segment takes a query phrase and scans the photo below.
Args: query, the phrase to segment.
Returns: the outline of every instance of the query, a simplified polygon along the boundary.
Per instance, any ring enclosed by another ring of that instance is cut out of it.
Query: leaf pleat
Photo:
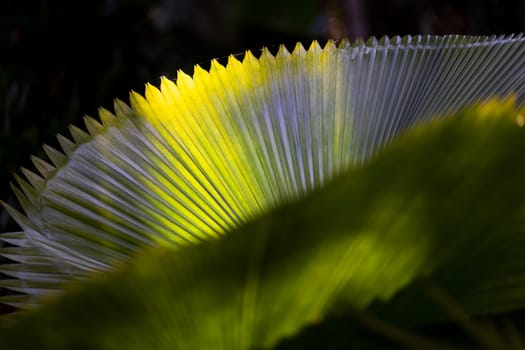
[[[52,164],[39,158],[32,158],[38,173],[22,168],[26,180],[19,179],[16,194],[25,214],[8,209],[26,235],[23,248],[35,248],[80,272],[66,278],[80,278],[92,271],[107,270],[128,262],[139,252],[151,246],[183,246],[216,237],[266,213],[273,208],[306,196],[355,165],[363,164],[401,132],[418,123],[449,114],[488,97],[515,95],[519,105],[525,101],[525,41],[521,35],[484,37],[454,36],[428,36],[384,37],[378,40],[320,44],[314,41],[307,49],[298,44],[291,53],[283,46],[275,56],[265,49],[258,58],[248,51],[240,61],[232,55],[225,66],[213,60],[209,73],[197,66],[192,78],[180,71],[175,82],[163,77],[159,88],[147,84],[144,97],[134,91],[130,97],[131,108],[120,100],[115,101],[115,115],[104,109],[99,110],[99,120],[85,117],[86,130],[70,126],[71,139],[58,135],[61,151],[45,147]]]

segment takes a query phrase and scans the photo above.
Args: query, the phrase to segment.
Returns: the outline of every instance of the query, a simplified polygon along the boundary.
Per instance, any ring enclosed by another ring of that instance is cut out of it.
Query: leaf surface
[[[139,252],[152,246],[181,246],[220,236],[250,220],[263,215],[276,206],[302,198],[355,165],[362,164],[397,135],[416,123],[447,115],[482,99],[515,94],[519,105],[525,101],[525,39],[519,36],[481,37],[459,36],[414,36],[374,39],[336,45],[330,41],[324,48],[314,42],[307,50],[298,44],[291,54],[283,46],[275,56],[264,50],[258,59],[248,52],[241,62],[232,56],[225,67],[213,60],[209,73],[196,66],[193,78],[180,72],[176,83],[163,78],[159,89],[148,84],[144,97],[131,93],[131,108],[121,101],[115,101],[115,115],[104,109],[100,109],[99,122],[87,116],[85,120],[87,132],[77,127],[70,127],[72,140],[58,136],[62,151],[45,146],[50,162],[33,158],[37,173],[22,168],[26,180],[16,176],[17,185],[13,187],[24,213],[8,209],[22,229],[21,247],[48,260],[49,270],[34,269],[28,263],[25,275],[3,268],[5,273],[33,284],[45,278],[48,273],[61,273],[64,280],[79,279],[94,271],[106,271],[127,262]],[[48,289],[27,289],[32,304],[41,295],[61,289],[60,283],[48,280]],[[12,242],[11,233],[0,238]],[[3,282],[9,289],[13,282]]]
[[[389,301],[398,292],[418,278],[432,276],[457,281],[466,273],[456,263],[471,256],[478,264],[477,275],[486,286],[494,282],[492,274],[483,279],[483,270],[496,263],[523,271],[523,250],[512,251],[519,256],[495,255],[491,249],[495,245],[502,247],[521,240],[524,234],[519,223],[523,221],[525,187],[520,185],[525,173],[525,162],[521,161],[525,140],[525,130],[516,122],[520,112],[509,102],[492,102],[464,111],[448,119],[417,127],[397,139],[364,166],[347,171],[307,196],[279,207],[243,225],[220,238],[181,248],[157,248],[149,250],[132,263],[110,273],[94,275],[89,284],[70,287],[70,292],[54,302],[50,301],[0,333],[0,341],[7,347],[22,349],[38,344],[41,349],[81,348],[92,349],[236,349],[271,348],[284,338],[292,336],[305,326],[321,321],[330,312],[343,312],[348,306],[364,310],[375,300]],[[513,309],[525,306],[523,294],[505,293],[504,285],[495,283],[493,287],[500,290],[499,299],[488,299],[473,310],[490,312],[492,305],[503,305],[508,300]],[[453,285],[466,295],[479,293],[472,285],[457,283]],[[516,286],[523,285],[523,279],[513,279]]]

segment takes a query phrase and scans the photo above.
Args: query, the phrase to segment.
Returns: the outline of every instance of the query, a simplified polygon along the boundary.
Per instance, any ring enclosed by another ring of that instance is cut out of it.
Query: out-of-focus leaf
[[[445,276],[450,280],[460,280],[465,272],[454,263],[471,255],[477,263],[480,281],[485,270],[494,264],[513,265],[522,272],[521,257],[493,255],[490,248],[518,242],[525,233],[520,229],[525,213],[525,187],[520,185],[525,173],[525,163],[521,159],[525,143],[525,130],[520,122],[520,113],[510,102],[502,103],[493,101],[449,118],[415,128],[395,141],[376,156],[364,167],[345,172],[308,196],[279,207],[220,238],[177,249],[167,248],[151,249],[129,265],[111,273],[95,275],[89,284],[71,287],[68,294],[43,306],[0,334],[0,340],[6,348],[29,349],[36,344],[42,349],[80,348],[99,349],[174,349],[236,349],[269,348],[285,337],[294,335],[303,327],[321,320],[328,312],[344,312],[346,306],[365,310],[376,298],[387,302],[397,292],[421,276]],[[491,304],[504,305],[507,300],[513,309],[525,305],[524,295],[496,293],[500,299],[489,301],[475,311],[492,311]],[[477,293],[458,281],[454,286],[466,293]],[[490,286],[493,277],[490,273],[482,283]],[[523,279],[515,278],[516,287],[523,284]],[[495,283],[494,289],[506,287]]]

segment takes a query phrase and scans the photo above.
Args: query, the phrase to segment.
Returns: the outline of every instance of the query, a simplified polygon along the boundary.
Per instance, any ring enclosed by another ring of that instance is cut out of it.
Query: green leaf
[[[525,187],[520,184],[525,175],[525,162],[520,161],[525,144],[525,131],[519,122],[520,115],[511,102],[501,103],[492,101],[444,120],[417,127],[397,139],[364,166],[345,172],[308,196],[279,207],[217,239],[186,247],[149,249],[130,264],[110,273],[94,275],[89,283],[69,287],[69,293],[40,307],[0,333],[0,340],[5,348],[28,349],[37,344],[40,349],[145,349],[234,349],[271,348],[285,337],[292,336],[305,326],[320,321],[330,312],[344,312],[349,307],[364,310],[376,299],[387,301],[396,293],[419,277],[439,276],[458,281],[466,273],[455,263],[467,256],[476,260],[480,281],[487,266],[514,264],[523,271],[523,249],[518,257],[492,254],[490,248],[494,244],[505,246],[521,240],[525,233],[520,229],[525,215]],[[525,295],[512,294],[512,309],[525,306]],[[457,283],[464,293],[472,293],[471,286]],[[503,305],[506,300],[491,300]],[[514,283],[523,285],[523,280],[517,279]],[[488,301],[486,311],[491,311]]]
[[[148,84],[144,98],[135,92],[131,96],[132,109],[119,100],[115,102],[116,117],[104,109],[99,110],[101,124],[89,117],[85,119],[88,132],[71,126],[72,141],[62,136],[57,137],[65,155],[47,148],[52,165],[35,158],[35,165],[42,176],[28,170],[21,170],[29,181],[17,180],[21,189],[15,191],[26,215],[8,209],[25,234],[24,248],[41,251],[66,279],[81,279],[92,272],[111,270],[150,246],[182,246],[217,237],[278,206],[305,196],[356,164],[362,164],[396,136],[416,123],[430,120],[437,115],[446,115],[485,98],[515,94],[519,103],[524,102],[525,39],[519,35],[495,37],[445,36],[386,37],[336,45],[331,41],[323,48],[315,42],[306,50],[299,44],[291,54],[283,46],[275,56],[264,49],[259,59],[247,52],[241,62],[232,56],[225,67],[213,61],[209,73],[196,66],[193,79],[181,72],[176,83],[163,78],[159,89]],[[37,293],[29,299],[38,300]]]

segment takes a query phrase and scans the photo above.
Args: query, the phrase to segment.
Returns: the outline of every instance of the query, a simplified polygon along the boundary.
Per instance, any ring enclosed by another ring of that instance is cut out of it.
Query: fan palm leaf
[[[228,232],[247,232],[245,224],[265,218],[275,208],[307,198],[352,169],[362,166],[400,134],[414,125],[450,115],[472,104],[494,96],[503,97],[514,95],[519,106],[525,101],[525,39],[519,36],[482,37],[456,36],[409,36],[339,43],[328,42],[323,49],[316,41],[307,50],[298,44],[291,54],[282,46],[276,56],[264,49],[258,59],[248,51],[241,61],[232,56],[225,67],[213,60],[209,73],[197,66],[192,78],[180,72],[175,83],[162,77],[160,89],[147,84],[145,97],[133,92],[130,97],[131,107],[117,99],[113,113],[101,108],[98,119],[85,117],[86,132],[72,125],[71,139],[58,135],[61,151],[45,146],[49,161],[32,158],[38,173],[23,168],[13,187],[24,213],[5,205],[23,231],[1,234],[0,239],[17,247],[1,248],[0,254],[20,264],[1,264],[0,271],[13,278],[0,281],[1,286],[24,294],[0,298],[1,302],[24,308],[39,304],[44,296],[61,293],[66,282],[85,278],[96,272],[114,270],[133,261],[134,257],[154,247],[185,252],[222,244],[214,241]],[[356,291],[341,281],[355,305],[365,307],[377,299],[389,300],[396,292],[422,274],[434,271],[438,277],[443,266],[443,284],[448,282],[450,266],[472,266],[488,253],[482,250],[431,264],[420,256],[428,253],[421,247],[415,250],[413,260],[407,258],[402,275],[393,274],[381,291],[367,277],[378,269],[351,276]],[[503,289],[505,278],[500,277],[498,289],[492,280],[474,280],[478,294],[461,289],[459,295],[472,301],[472,310],[483,312],[507,310],[522,304],[519,293]],[[250,336],[238,344],[268,346],[300,327],[295,323],[264,339]],[[361,247],[354,258],[378,248],[377,258],[384,255],[376,241],[388,238],[388,233],[375,233],[355,245]],[[328,288],[330,297],[324,298],[300,321],[305,324],[321,316],[339,288]],[[369,217],[371,227],[385,225],[392,212],[383,218],[381,206],[368,206],[362,217]],[[388,259],[416,236],[407,233],[397,244],[389,240]],[[511,226],[508,233],[510,241],[485,241],[486,245],[500,244],[499,249],[520,241]],[[515,275],[521,278],[520,271],[504,264],[502,270],[492,269],[493,277]],[[504,291],[508,294],[499,305],[482,303],[483,290],[494,299]],[[347,194],[360,199],[361,192],[354,188]],[[412,216],[408,216],[406,225],[417,226]],[[442,316],[429,314],[428,323]],[[329,225],[328,219],[310,225]],[[513,244],[514,250],[520,257],[519,244]],[[383,203],[398,199],[382,197]],[[198,243],[198,248],[181,248]],[[316,217],[315,211],[304,211]],[[340,202],[345,206],[357,203]]]

